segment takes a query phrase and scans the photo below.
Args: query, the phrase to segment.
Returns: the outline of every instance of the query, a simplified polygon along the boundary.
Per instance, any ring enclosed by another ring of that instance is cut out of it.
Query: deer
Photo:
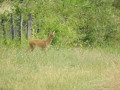
[[[48,39],[42,39],[44,40],[39,39],[35,39],[29,40],[29,44],[30,48],[27,49],[27,51],[31,51],[32,52],[36,47],[40,47],[43,52],[45,52],[46,56],[47,55],[46,51],[47,49],[50,45],[55,36],[55,32],[56,31],[52,32],[50,30]]]

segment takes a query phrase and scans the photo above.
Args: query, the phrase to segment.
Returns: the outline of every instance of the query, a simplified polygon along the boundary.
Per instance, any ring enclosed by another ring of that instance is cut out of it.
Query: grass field
[[[120,88],[120,51],[116,49],[107,48],[101,49],[100,48],[94,49],[83,49],[79,48],[75,49],[66,48],[58,49],[50,48],[47,53],[47,56],[38,49],[31,53],[26,53],[25,48],[17,48],[11,47],[13,48],[0,47],[0,90],[119,90]]]

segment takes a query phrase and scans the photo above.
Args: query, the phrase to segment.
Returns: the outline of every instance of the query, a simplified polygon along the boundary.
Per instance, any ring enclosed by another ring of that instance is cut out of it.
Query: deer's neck
[[[47,44],[50,44],[52,42],[53,38],[49,36],[49,38],[47,40]]]

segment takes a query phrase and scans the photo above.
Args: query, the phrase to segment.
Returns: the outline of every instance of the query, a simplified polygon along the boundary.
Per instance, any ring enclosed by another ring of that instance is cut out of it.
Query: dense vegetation
[[[120,4],[119,0],[0,0],[0,22],[1,20],[0,29],[0,90],[120,90],[120,45],[119,47],[120,41],[120,28],[119,24],[120,18]],[[25,51],[28,47],[28,42],[26,38],[27,28],[28,13],[32,14],[32,38],[38,38],[40,39],[47,38],[50,30],[55,32],[55,38],[52,43],[53,44],[47,51],[47,55],[43,53],[37,48],[31,53]],[[23,22],[22,41],[23,42],[19,43],[19,31],[20,15],[22,12],[24,20]],[[15,31],[15,37],[12,41],[11,13],[13,13],[14,17]],[[4,25],[5,27],[3,31]]]
[[[6,29],[7,34],[11,32],[11,26],[9,22],[10,20],[10,13],[14,13],[15,18],[16,28],[18,31],[19,21],[19,17],[20,13],[23,13],[24,17],[24,23],[23,21],[24,28],[24,32],[26,29],[25,25],[27,24],[27,17],[29,13],[32,13],[33,18],[32,29],[32,38],[46,38],[48,37],[48,33],[51,29],[51,31],[56,31],[56,35],[55,39],[53,43],[60,46],[65,46],[65,45],[69,46],[73,45],[72,46],[76,45],[78,46],[82,45],[91,46],[98,46],[111,45],[119,42],[120,35],[120,31],[119,22],[120,21],[119,16],[120,18],[119,13],[120,13],[118,0],[9,0],[7,1],[1,0],[1,4],[0,2],[1,8],[0,12],[1,14],[1,18],[5,18],[7,22]],[[10,39],[7,40],[10,41],[11,36],[6,36]],[[1,33],[2,31],[2,27],[0,31]],[[38,29],[40,31],[37,33]]]

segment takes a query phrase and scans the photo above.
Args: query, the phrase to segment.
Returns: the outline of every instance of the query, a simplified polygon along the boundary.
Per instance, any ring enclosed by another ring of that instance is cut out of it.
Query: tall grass
[[[114,80],[115,83],[115,79],[109,79],[108,76],[111,77],[115,77],[113,76],[117,74],[108,74],[112,71],[119,71],[119,70],[115,68],[119,68],[120,58],[120,53],[118,52],[107,49],[99,49],[101,48],[95,49],[86,49],[76,48],[72,49],[70,48],[66,48],[56,49],[51,47],[47,52],[47,56],[43,53],[37,47],[34,52],[30,53],[26,53],[26,48],[18,48],[14,47],[10,48],[3,46],[4,47],[0,47],[0,89],[3,90],[87,90],[91,90],[106,89],[108,88],[109,90],[113,87],[106,84],[108,82],[112,85],[114,85],[110,83],[110,80]],[[119,76],[118,73],[117,76]],[[119,82],[119,80],[116,81]],[[106,88],[101,88],[104,87]]]

